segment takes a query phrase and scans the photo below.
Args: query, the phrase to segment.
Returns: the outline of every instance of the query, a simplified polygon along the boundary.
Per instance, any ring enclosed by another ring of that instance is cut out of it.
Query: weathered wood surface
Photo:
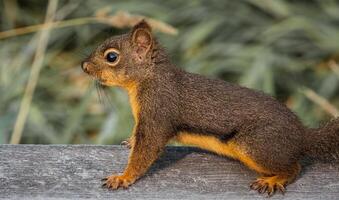
[[[100,179],[113,172],[121,172],[127,161],[128,151],[125,147],[114,146],[68,145],[0,145],[0,198],[9,199],[61,199],[65,198],[76,199],[207,199],[264,199],[257,192],[249,190],[249,184],[257,175],[236,161],[191,148],[169,147],[161,159],[155,164],[147,175],[127,190],[120,189],[115,192],[101,187]],[[287,187],[287,192],[284,196],[278,193],[270,199],[339,199],[339,163],[314,163],[305,165],[302,174],[295,183]]]

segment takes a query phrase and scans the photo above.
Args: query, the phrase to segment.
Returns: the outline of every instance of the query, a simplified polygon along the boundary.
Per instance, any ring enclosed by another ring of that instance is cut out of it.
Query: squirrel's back
[[[182,121],[188,123],[205,124],[206,127],[209,124],[220,128],[224,127],[226,130],[218,133],[223,134],[221,132],[238,130],[239,131],[246,128],[252,128],[259,125],[258,123],[276,123],[276,126],[289,127],[293,128],[297,130],[303,127],[295,114],[288,109],[285,105],[277,101],[270,96],[258,91],[253,90],[220,80],[208,78],[203,76],[186,72],[182,72],[181,76],[176,80],[180,82],[178,85],[182,88],[179,88],[180,113],[182,114]]]

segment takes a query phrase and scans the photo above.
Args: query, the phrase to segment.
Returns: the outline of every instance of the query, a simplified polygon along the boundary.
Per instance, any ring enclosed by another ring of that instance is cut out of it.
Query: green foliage
[[[107,7],[111,15],[121,10],[134,14],[143,15],[169,23],[179,30],[178,35],[173,36],[157,33],[158,38],[167,49],[176,64],[191,72],[219,78],[263,91],[277,97],[281,101],[285,102],[301,119],[306,125],[315,126],[331,117],[322,108],[305,97],[304,88],[312,88],[316,93],[325,98],[335,106],[339,107],[339,76],[333,72],[328,64],[329,60],[339,60],[339,2],[334,0],[249,0],[235,1],[199,0],[187,1],[171,0],[159,2],[155,0],[139,1],[134,0],[100,1],[68,1],[60,0],[56,19],[61,20],[94,16],[97,11]],[[133,121],[126,93],[116,88],[106,89],[106,94],[101,94],[102,104],[98,99],[93,80],[81,71],[80,63],[92,49],[108,37],[125,31],[102,24],[89,23],[52,30],[44,62],[21,141],[25,143],[88,143],[107,144],[118,143],[129,135],[132,129]],[[0,39],[0,143],[8,143],[14,126],[37,46],[37,33]],[[47,3],[43,1],[25,1],[3,0],[0,3],[0,31],[26,26],[43,23]]]

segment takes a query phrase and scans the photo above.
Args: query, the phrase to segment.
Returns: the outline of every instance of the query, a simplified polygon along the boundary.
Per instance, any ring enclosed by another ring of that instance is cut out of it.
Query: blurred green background
[[[109,20],[120,12],[127,12],[131,15],[141,15],[171,25],[177,29],[178,33],[174,35],[164,29],[156,32],[157,37],[167,49],[174,63],[188,71],[222,79],[266,92],[276,97],[294,111],[307,126],[314,127],[338,114],[339,100],[339,2],[334,0],[208,0],[193,0],[189,1],[173,0],[162,1],[150,0],[139,1],[133,0],[104,0],[100,1],[88,0],[51,1],[35,0],[0,0],[0,143],[10,143],[15,124],[23,129],[22,134],[17,136],[21,143],[62,143],[117,144],[131,133],[133,120],[126,92],[117,88],[109,88],[97,91],[92,79],[82,72],[79,64],[93,49],[108,37],[125,32],[129,29],[113,23],[101,23],[92,18],[96,16]],[[39,24],[44,23],[49,2],[51,7],[56,7],[54,20],[62,22],[47,33],[45,52],[41,37]],[[26,109],[28,113],[21,124],[17,122],[18,114]],[[17,29],[28,25],[29,29]]]

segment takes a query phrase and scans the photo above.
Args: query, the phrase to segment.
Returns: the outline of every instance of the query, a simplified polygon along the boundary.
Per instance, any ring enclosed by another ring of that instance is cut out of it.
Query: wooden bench
[[[249,189],[249,184],[256,178],[256,174],[238,162],[230,159],[192,148],[176,147],[168,147],[162,158],[157,161],[145,176],[128,189],[120,189],[115,192],[101,187],[101,179],[113,172],[122,172],[127,162],[128,151],[125,147],[117,146],[71,145],[0,145],[0,198],[11,199],[45,199],[49,198],[56,199],[83,199],[87,198],[98,199],[230,199],[264,199],[262,195]],[[296,182],[288,186],[286,195],[276,194],[270,199],[339,199],[339,163],[311,163],[306,161],[303,168],[303,172]]]

